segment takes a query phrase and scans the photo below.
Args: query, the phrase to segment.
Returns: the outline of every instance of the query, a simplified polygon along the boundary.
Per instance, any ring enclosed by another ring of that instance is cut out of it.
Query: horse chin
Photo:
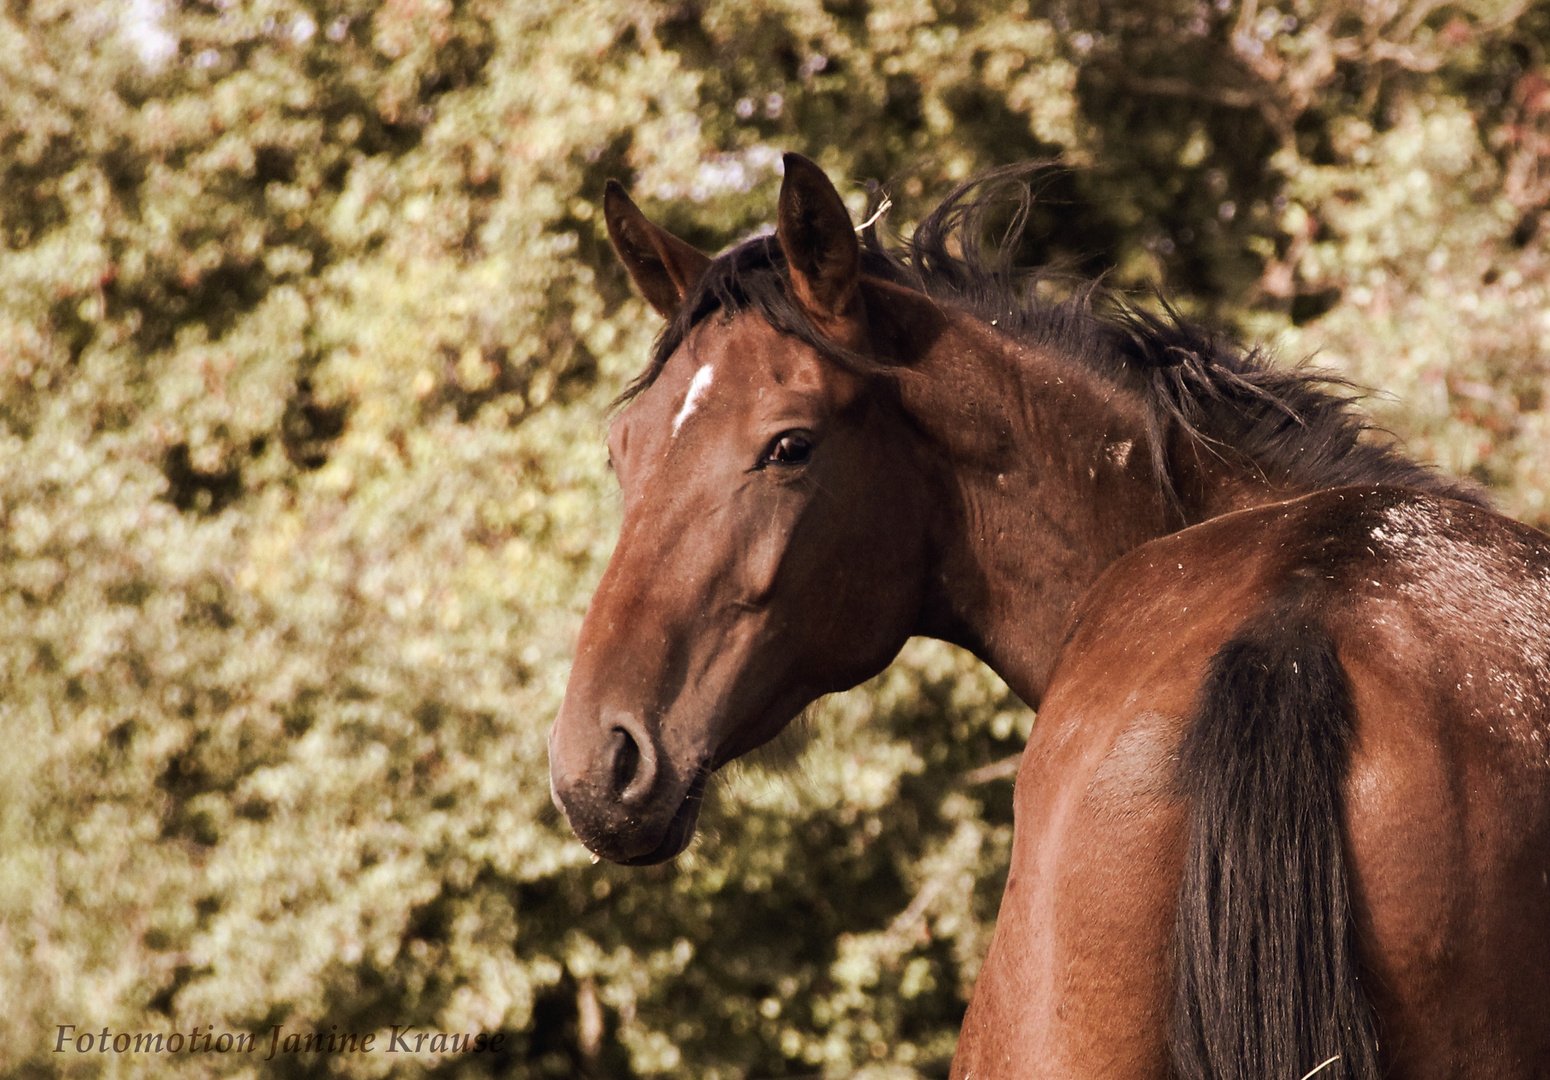
[[[670,861],[687,848],[695,833],[708,775],[703,769],[690,787],[674,816],[668,824],[661,840],[656,847],[645,853],[626,857],[617,857],[604,852],[597,854],[621,865],[636,866],[654,865]]]

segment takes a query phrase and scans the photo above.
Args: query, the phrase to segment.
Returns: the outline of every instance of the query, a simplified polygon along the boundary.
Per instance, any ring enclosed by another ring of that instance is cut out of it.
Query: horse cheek
[[[777,585],[790,543],[790,531],[782,528],[769,528],[758,533],[748,545],[743,563],[740,585],[747,603],[760,606],[774,602]]]

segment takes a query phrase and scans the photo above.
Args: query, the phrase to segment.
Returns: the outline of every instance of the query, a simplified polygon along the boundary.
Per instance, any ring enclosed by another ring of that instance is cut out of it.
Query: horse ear
[[[641,294],[660,315],[671,320],[710,262],[710,258],[689,244],[649,221],[616,181],[609,179],[604,192],[604,216],[612,245]]]
[[[859,277],[860,247],[850,215],[834,186],[819,166],[801,155],[787,152],[784,156],[784,177],[778,201],[777,235],[787,260],[792,286],[798,303],[823,322],[845,315],[855,295]]]

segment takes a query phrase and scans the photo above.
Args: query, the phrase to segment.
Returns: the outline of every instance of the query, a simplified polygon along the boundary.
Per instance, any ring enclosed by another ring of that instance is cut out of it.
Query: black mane
[[[1261,349],[1246,347],[1229,336],[1184,319],[1165,302],[1157,314],[1091,282],[1061,301],[1040,298],[1041,268],[1017,266],[1013,259],[1034,199],[1030,179],[1048,166],[1036,164],[1005,167],[959,185],[922,220],[911,236],[886,246],[871,228],[864,234],[861,274],[909,288],[973,314],[1020,343],[1054,349],[1114,381],[1137,386],[1149,405],[1149,435],[1161,490],[1181,509],[1163,448],[1177,432],[1212,455],[1244,455],[1268,478],[1316,489],[1358,484],[1393,484],[1484,505],[1487,499],[1476,485],[1447,477],[1409,458],[1389,437],[1363,438],[1373,428],[1354,407],[1361,390],[1337,376],[1304,367],[1275,368]],[[718,310],[731,315],[748,309],[847,368],[869,374],[885,374],[887,365],[842,349],[821,335],[790,296],[784,255],[773,235],[749,239],[716,257],[658,340],[647,368],[620,394],[620,405],[649,387],[692,328]],[[985,242],[989,217],[1010,212],[1010,223],[995,246]]]

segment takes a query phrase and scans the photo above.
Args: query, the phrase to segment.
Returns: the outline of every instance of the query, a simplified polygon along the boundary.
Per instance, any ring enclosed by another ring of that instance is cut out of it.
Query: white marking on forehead
[[[673,420],[671,435],[675,437],[684,421],[697,409],[712,380],[714,372],[711,364],[706,364],[699,368],[692,380],[682,405]]]

